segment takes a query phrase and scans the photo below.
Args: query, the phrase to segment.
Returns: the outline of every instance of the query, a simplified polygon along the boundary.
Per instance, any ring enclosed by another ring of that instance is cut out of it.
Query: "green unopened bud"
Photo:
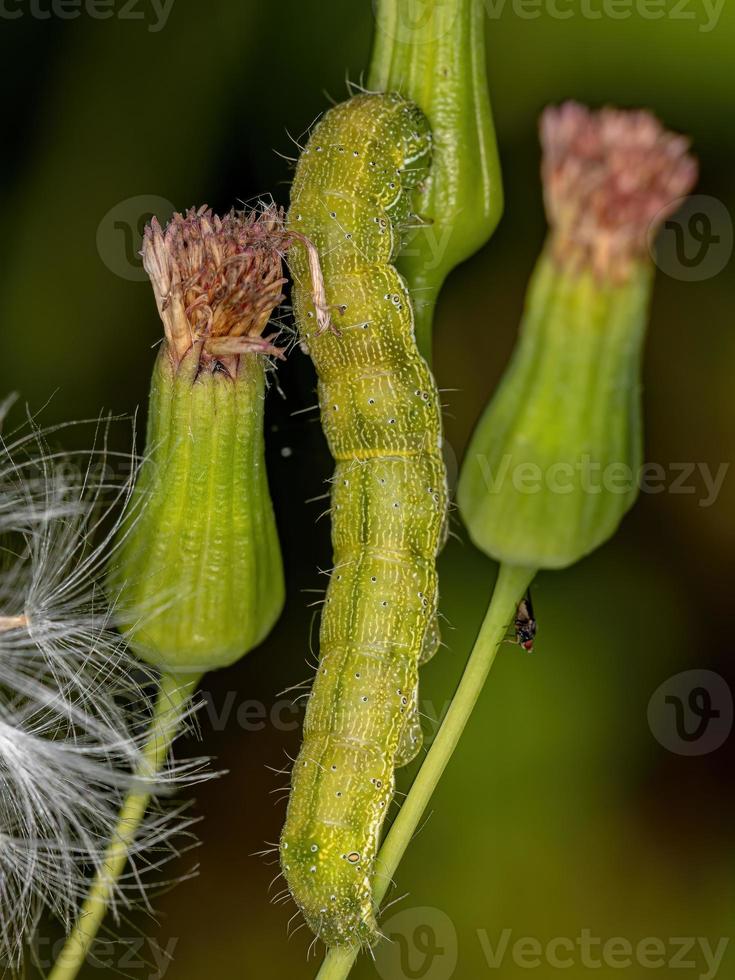
[[[545,111],[541,127],[545,200],[551,231],[530,284],[518,346],[498,390],[473,434],[459,483],[458,504],[473,541],[496,560],[536,568],[556,568],[573,563],[609,538],[637,496],[642,448],[640,366],[653,274],[648,245],[653,233],[695,183],[697,168],[685,138],[666,132],[651,114],[604,109],[596,113],[570,102]]]
[[[155,218],[145,232],[143,254],[166,334],[154,368],[149,409],[146,455],[119,534],[116,555],[109,572],[109,582],[123,612],[122,626],[130,631],[133,646],[143,659],[167,671],[198,673],[230,664],[264,639],[279,615],[284,601],[283,571],[264,461],[263,414],[267,356],[281,353],[263,333],[273,309],[283,299],[281,254],[285,240],[280,214],[271,208],[258,215],[229,214],[221,219],[204,208],[175,216],[163,232]]]
[[[407,235],[397,264],[413,295],[416,339],[422,355],[430,359],[433,308],[445,278],[459,264],[475,253],[492,236],[503,211],[502,181],[486,71],[485,34],[486,11],[482,0],[374,0],[375,34],[367,87],[373,91],[395,91],[416,103],[428,118],[433,137],[431,171],[421,183],[413,201],[420,222]]]

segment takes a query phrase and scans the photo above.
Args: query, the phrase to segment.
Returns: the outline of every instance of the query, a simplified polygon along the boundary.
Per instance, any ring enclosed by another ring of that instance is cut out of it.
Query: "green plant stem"
[[[74,980],[85,961],[106,913],[109,903],[150,800],[150,792],[133,790],[126,798],[120,811],[115,835],[108,846],[102,866],[98,871],[76,922],[49,976],[49,980]],[[182,712],[202,676],[162,674],[161,681],[150,730],[136,774],[140,779],[151,780],[160,772],[166,761],[172,743],[177,733]]]
[[[374,877],[374,897],[377,905],[383,900],[397,868],[416,830],[433,793],[468,721],[518,605],[534,578],[535,569],[503,564],[500,570],[489,606],[464,672],[449,709],[402,806],[378,854]],[[327,954],[318,973],[318,980],[342,980],[347,979],[360,948],[332,948]]]

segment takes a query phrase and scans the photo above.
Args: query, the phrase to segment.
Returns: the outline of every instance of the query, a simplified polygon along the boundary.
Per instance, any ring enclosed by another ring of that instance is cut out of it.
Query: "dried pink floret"
[[[155,217],[145,229],[142,253],[144,266],[151,279],[171,356],[178,363],[195,343],[201,342],[203,356],[227,360],[249,352],[259,352],[281,356],[281,350],[272,344],[273,337],[264,338],[262,334],[274,309],[283,299],[282,285],[287,281],[283,275],[282,256],[287,240],[281,210],[274,206],[251,212],[231,211],[222,218],[204,206],[182,214],[176,213],[163,230]]]
[[[565,262],[588,268],[603,278],[625,279],[634,263],[646,255],[649,241],[697,181],[698,163],[689,152],[690,142],[686,137],[667,131],[651,113],[643,110],[628,111],[607,107],[595,112],[573,101],[559,106],[547,108],[541,117],[542,169],[547,216],[552,227],[554,254]]]

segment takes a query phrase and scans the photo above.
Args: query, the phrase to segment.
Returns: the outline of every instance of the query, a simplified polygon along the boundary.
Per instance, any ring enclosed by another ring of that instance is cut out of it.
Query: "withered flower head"
[[[260,211],[242,212],[231,211],[221,218],[203,206],[174,216],[163,230],[155,217],[145,229],[142,253],[144,267],[151,279],[159,312],[163,322],[170,355],[177,364],[194,344],[201,344],[202,359],[219,361],[232,368],[239,353],[259,352],[281,356],[281,351],[270,342],[275,338],[262,336],[273,310],[283,299],[282,253],[287,241],[281,210],[273,206]]]
[[[646,255],[648,243],[667,216],[676,209],[678,201],[689,193],[698,178],[698,163],[688,152],[690,143],[686,137],[668,132],[652,114],[644,110],[628,111],[610,108],[594,111],[572,101],[558,107],[548,107],[541,117],[542,169],[547,215],[554,233],[553,251],[562,261],[593,269],[601,278],[626,279],[633,263]]]

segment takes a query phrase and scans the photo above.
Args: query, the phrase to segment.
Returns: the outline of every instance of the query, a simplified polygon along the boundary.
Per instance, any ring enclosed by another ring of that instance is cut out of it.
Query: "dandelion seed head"
[[[106,847],[114,839],[120,805],[134,787],[162,798],[177,787],[207,777],[203,760],[167,764],[156,776],[140,776],[143,747],[148,733],[157,678],[152,670],[141,667],[114,626],[115,611],[101,584],[122,504],[129,494],[132,478],[119,481],[112,474],[112,457],[103,448],[83,457],[49,451],[37,430],[0,438],[0,957],[13,972],[20,969],[24,949],[44,912],[55,916],[67,931],[71,928],[94,873],[102,868]],[[143,873],[156,869],[171,852],[173,839],[192,825],[185,808],[154,806],[131,847],[130,869],[116,886],[112,911],[141,899]]]

